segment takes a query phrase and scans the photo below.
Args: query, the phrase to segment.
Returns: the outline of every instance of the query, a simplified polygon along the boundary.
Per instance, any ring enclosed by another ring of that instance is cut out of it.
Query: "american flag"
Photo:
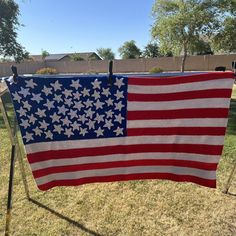
[[[107,76],[78,76],[52,77],[20,76],[17,83],[8,83],[28,159],[35,179],[39,189],[46,190],[56,186],[74,186],[87,183],[147,179],[166,179],[176,181],[187,181],[210,187],[216,187],[216,171],[220,156],[222,152],[233,83],[233,73],[227,72],[218,72],[167,77],[135,77],[113,76],[113,85],[109,86]]]

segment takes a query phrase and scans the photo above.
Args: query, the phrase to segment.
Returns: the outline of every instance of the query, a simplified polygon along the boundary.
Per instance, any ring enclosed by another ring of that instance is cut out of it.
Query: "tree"
[[[142,53],[142,56],[146,58],[162,57],[166,56],[164,57],[172,57],[173,55],[174,54],[170,51],[161,52],[159,46],[158,47],[158,43],[155,42],[153,43],[148,43],[145,47]]]
[[[183,55],[181,67],[181,71],[184,72],[185,63],[187,56],[190,52],[191,48],[196,47],[202,37],[208,37],[208,38],[216,32],[219,26],[219,23],[217,19],[218,13],[217,7],[212,3],[216,1],[204,0],[156,0],[153,6],[153,15],[155,19],[154,25],[152,27],[152,36],[160,42],[160,50],[163,52],[171,51],[178,55]]]
[[[147,44],[144,49],[143,54],[142,52],[143,57],[148,58],[154,58],[160,56],[159,47],[157,43],[156,42],[152,43],[151,42]]]
[[[221,23],[219,28],[218,31],[213,38],[212,42],[212,46],[215,51],[220,52],[228,53],[232,52],[236,52],[236,45],[235,41],[236,37],[236,1],[234,0],[218,0],[218,8],[220,12],[219,17],[219,22]]]
[[[2,58],[0,58],[0,62],[2,63],[3,62],[12,62],[14,61],[10,58],[6,57]]]
[[[130,59],[139,58],[141,56],[141,52],[139,48],[136,46],[136,42],[133,40],[129,41],[124,42],[124,43],[118,50],[122,59]]]
[[[14,58],[16,62],[20,62],[22,60],[29,57],[29,53],[25,51],[24,47],[21,46],[17,41],[17,29],[20,25],[19,21],[18,20],[19,12],[19,8],[17,3],[16,3],[12,0],[0,0],[0,55],[4,57],[12,57]]]
[[[222,30],[217,33],[213,40],[213,47],[215,51],[220,52],[224,52],[228,53],[232,52],[236,52],[236,42],[235,44],[236,38],[236,19],[231,17],[227,17],[224,21],[222,25]]]
[[[111,48],[101,48],[97,49],[97,52],[102,59],[105,60],[111,60],[115,59],[115,55],[112,51]]]
[[[42,50],[41,54],[42,56],[42,58],[44,61],[46,57],[50,55],[48,51],[44,50]]]
[[[191,43],[190,48],[190,54],[193,55],[213,55],[213,53],[210,43],[206,41],[202,40],[198,40],[197,42],[193,43]]]

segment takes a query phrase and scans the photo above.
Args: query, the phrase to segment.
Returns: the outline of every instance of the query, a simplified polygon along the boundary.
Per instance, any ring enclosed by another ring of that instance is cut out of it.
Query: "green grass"
[[[130,235],[134,236],[145,235],[222,235],[236,235],[236,175],[230,189],[230,194],[226,195],[222,193],[223,188],[235,161],[236,145],[236,90],[234,90],[231,105],[230,116],[225,141],[224,152],[218,168],[217,189],[212,189],[189,183],[177,183],[169,181],[157,180],[104,183],[83,185],[78,187],[60,187],[44,192],[38,190],[35,184],[26,161],[24,163],[26,168],[31,197],[45,206],[40,206],[26,199],[22,182],[19,171],[19,165],[16,161],[11,228],[12,235],[20,235],[25,236],[30,235],[51,236],[66,235]],[[4,232],[7,192],[10,157],[10,144],[7,132],[0,116],[0,232],[2,236]],[[69,224],[67,220],[74,221]],[[11,116],[13,114],[9,106]]]

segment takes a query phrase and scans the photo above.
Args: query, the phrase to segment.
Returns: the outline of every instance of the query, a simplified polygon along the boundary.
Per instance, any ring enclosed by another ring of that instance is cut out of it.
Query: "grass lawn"
[[[11,234],[24,236],[31,235],[49,236],[68,235],[130,235],[134,236],[145,235],[224,235],[236,235],[236,175],[230,189],[230,194],[226,195],[222,193],[223,188],[231,170],[233,164],[236,160],[236,88],[232,96],[230,116],[225,143],[224,152],[218,168],[217,177],[217,189],[212,189],[189,183],[181,183],[159,180],[137,181],[91,184],[74,187],[60,187],[44,192],[38,190],[35,184],[26,161],[24,163],[27,170],[27,177],[30,189],[30,195],[36,201],[45,205],[40,206],[26,199],[22,181],[20,175],[18,162],[16,162],[13,199],[13,208],[11,226]],[[0,235],[3,235],[4,231],[10,159],[10,144],[7,132],[0,116]],[[67,222],[71,219],[72,223]]]

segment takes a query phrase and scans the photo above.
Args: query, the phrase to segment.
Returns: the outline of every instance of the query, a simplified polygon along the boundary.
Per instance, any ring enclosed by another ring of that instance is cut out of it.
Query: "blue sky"
[[[42,49],[46,50],[50,53],[79,52],[95,51],[99,47],[110,48],[115,52],[117,58],[119,58],[118,49],[125,41],[135,40],[138,47],[142,49],[151,39],[150,31],[152,23],[151,11],[154,0],[16,0],[19,5],[21,15],[19,19],[21,24],[24,24],[24,27],[20,27],[18,34],[19,42],[32,54],[41,54]]]

